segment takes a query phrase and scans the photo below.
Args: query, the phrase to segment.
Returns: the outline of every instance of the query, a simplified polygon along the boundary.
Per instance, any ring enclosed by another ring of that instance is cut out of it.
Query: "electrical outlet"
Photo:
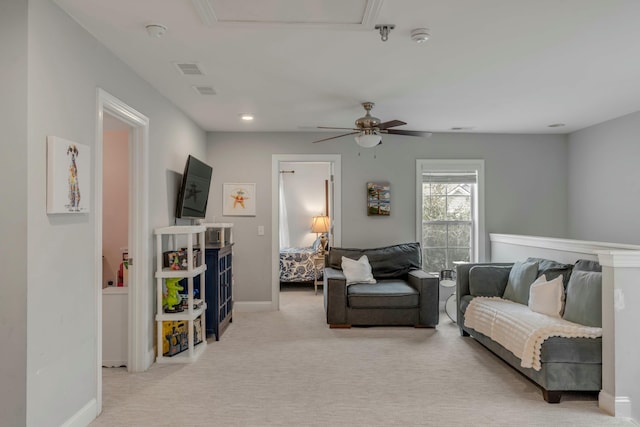
[[[264,226],[260,225],[259,227],[258,225],[258,234],[259,236],[263,236],[264,234]]]

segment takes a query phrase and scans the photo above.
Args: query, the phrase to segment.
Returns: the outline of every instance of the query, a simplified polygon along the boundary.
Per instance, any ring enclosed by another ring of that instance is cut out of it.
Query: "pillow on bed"
[[[528,305],[532,311],[558,318],[560,318],[562,313],[564,294],[563,279],[562,275],[556,277],[548,282],[545,275],[542,275],[531,284]]]
[[[342,259],[342,269],[346,279],[346,284],[348,285],[356,283],[376,283],[376,281],[372,274],[371,266],[366,255],[362,255],[357,261],[343,256]]]
[[[319,235],[315,240],[312,245],[312,249],[315,250],[319,250],[320,248],[320,244],[321,238]]]

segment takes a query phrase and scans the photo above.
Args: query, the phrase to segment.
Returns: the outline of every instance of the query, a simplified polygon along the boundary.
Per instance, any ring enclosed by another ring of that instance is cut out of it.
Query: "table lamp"
[[[328,216],[321,215],[312,217],[312,222],[311,231],[317,234],[323,233],[322,234],[320,242],[321,248],[321,254],[324,254],[327,242],[325,234],[329,231],[329,224],[330,220]]]

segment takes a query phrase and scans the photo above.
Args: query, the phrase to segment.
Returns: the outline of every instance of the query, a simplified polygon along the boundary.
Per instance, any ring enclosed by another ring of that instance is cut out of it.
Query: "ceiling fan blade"
[[[405,122],[398,120],[392,120],[390,121],[384,122],[379,124],[378,127],[380,129],[386,129],[392,127],[400,126],[402,125],[406,125],[406,122]]]
[[[430,132],[422,131],[400,130],[388,129],[386,129],[381,132],[391,134],[410,136],[423,137],[429,137],[433,134]]]
[[[346,136],[360,133],[359,131],[357,132],[353,132],[340,135],[327,138],[314,141],[312,142],[314,143],[321,142],[334,139],[339,138]]]
[[[344,130],[351,130],[355,131],[358,130],[359,132],[359,129],[353,128],[335,127],[317,126],[318,129],[327,129]]]

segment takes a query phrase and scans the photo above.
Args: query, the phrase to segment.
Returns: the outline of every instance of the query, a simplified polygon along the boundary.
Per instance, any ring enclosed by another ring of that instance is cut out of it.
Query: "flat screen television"
[[[212,173],[212,168],[189,154],[185,167],[184,172],[178,194],[176,209],[176,218],[205,218]]]

